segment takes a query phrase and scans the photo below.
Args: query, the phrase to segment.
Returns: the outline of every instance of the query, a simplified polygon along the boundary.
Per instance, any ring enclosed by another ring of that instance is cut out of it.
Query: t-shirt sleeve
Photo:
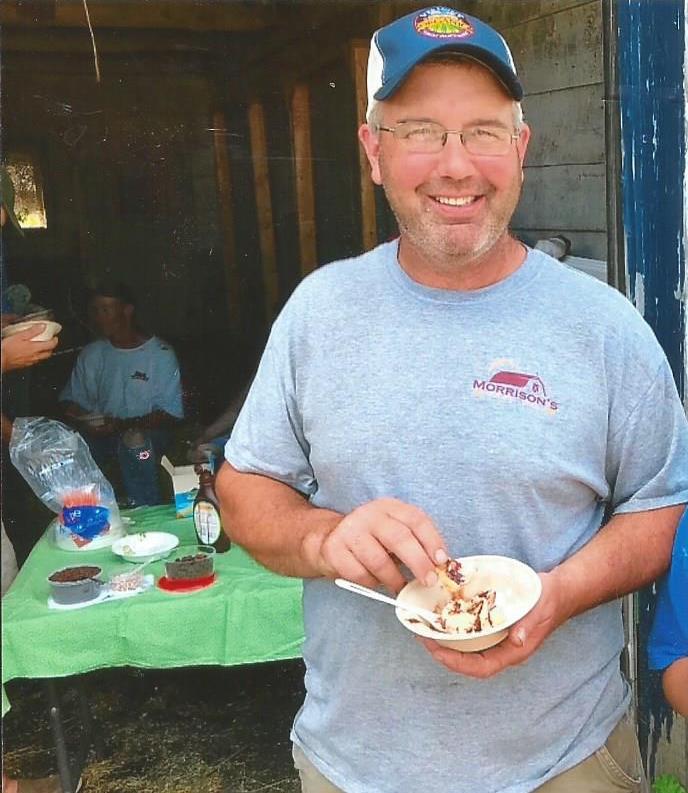
[[[315,493],[317,487],[314,473],[309,461],[309,445],[304,435],[302,419],[296,399],[294,378],[286,351],[280,351],[269,341],[248,394],[225,449],[225,456],[229,463],[239,471],[264,475],[288,485],[309,497]]]
[[[678,527],[670,569],[659,587],[655,616],[648,643],[649,668],[663,671],[675,661],[688,656],[688,510]]]
[[[59,395],[59,402],[72,402],[77,404],[86,411],[93,412],[100,410],[97,397],[96,381],[98,366],[98,361],[88,346],[79,354],[69,379]]]
[[[633,392],[628,413],[619,411],[610,417],[610,432],[607,461],[607,477],[612,489],[611,503],[614,513],[628,513],[655,509],[688,502],[688,425],[668,361],[664,356],[650,384]]]
[[[156,369],[156,379],[152,410],[161,410],[177,418],[183,418],[183,408],[180,371],[178,360],[173,350],[165,345],[159,348]]]

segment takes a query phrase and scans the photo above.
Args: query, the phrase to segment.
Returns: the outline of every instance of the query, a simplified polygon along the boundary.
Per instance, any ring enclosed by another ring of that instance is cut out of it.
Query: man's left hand
[[[523,663],[537,650],[546,638],[568,618],[567,599],[560,577],[555,572],[541,573],[542,592],[537,604],[524,618],[512,626],[507,637],[499,644],[482,652],[474,653],[458,652],[442,646],[433,640],[420,639],[434,659],[453,672],[477,678],[489,678],[499,673],[506,668]]]
[[[3,372],[30,367],[50,357],[58,343],[57,335],[46,341],[37,341],[33,338],[39,334],[47,327],[42,324],[3,338],[1,343],[2,357],[2,363],[1,367]]]

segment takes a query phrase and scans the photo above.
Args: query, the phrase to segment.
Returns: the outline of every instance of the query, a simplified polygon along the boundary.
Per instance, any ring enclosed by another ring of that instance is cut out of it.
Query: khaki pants
[[[609,737],[605,745],[587,759],[538,788],[536,793],[647,793],[649,789],[645,779],[633,720],[628,716],[622,719]],[[293,750],[294,762],[301,780],[302,793],[344,793],[331,783],[313,766],[299,747],[294,745]],[[419,793],[415,791],[399,791],[399,793]]]

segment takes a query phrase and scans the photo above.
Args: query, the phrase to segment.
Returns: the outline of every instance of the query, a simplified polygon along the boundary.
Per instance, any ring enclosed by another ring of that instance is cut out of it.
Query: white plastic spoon
[[[337,578],[335,584],[344,589],[371,599],[391,605],[404,611],[420,618],[436,631],[445,632],[439,625],[437,621],[438,615],[431,611],[415,606],[404,604],[395,599],[382,594],[374,590],[345,579]]]
[[[121,574],[122,579],[134,577],[151,564],[156,561],[159,561],[161,557],[154,556],[154,557],[138,565],[134,568]]]

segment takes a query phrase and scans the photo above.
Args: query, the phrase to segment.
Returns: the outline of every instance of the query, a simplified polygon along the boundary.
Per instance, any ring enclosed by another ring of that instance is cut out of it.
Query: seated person
[[[661,671],[663,688],[667,700],[673,709],[682,716],[688,717],[688,510],[686,510],[676,532],[670,570],[660,584],[654,621],[649,639],[649,654],[650,668]]]
[[[66,418],[77,425],[88,443],[96,463],[101,466],[116,455],[127,497],[127,506],[160,503],[158,475],[160,458],[169,444],[170,430],[183,416],[180,374],[177,358],[172,348],[158,337],[145,334],[136,323],[134,299],[125,284],[104,284],[91,291],[88,303],[89,317],[101,338],[87,345],[79,355],[69,381],[59,396]]]

